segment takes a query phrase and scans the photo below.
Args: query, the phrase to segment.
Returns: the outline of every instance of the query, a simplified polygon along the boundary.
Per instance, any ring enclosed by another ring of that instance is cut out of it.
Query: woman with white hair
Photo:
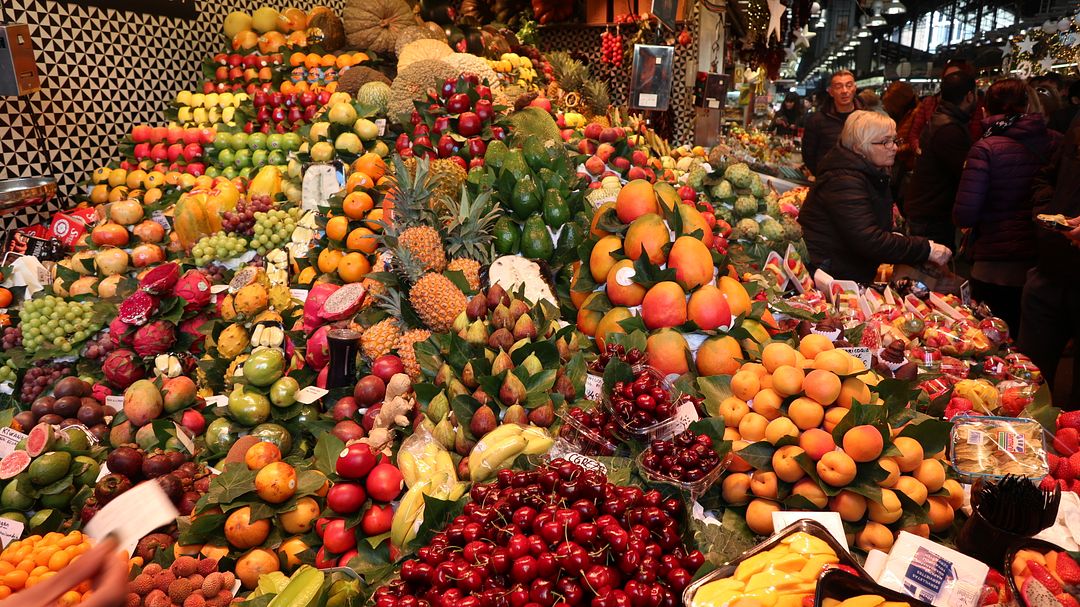
[[[846,121],[837,144],[821,161],[815,182],[799,215],[812,267],[820,268],[836,279],[848,279],[863,283],[873,281],[879,263],[919,264],[928,260],[938,264],[945,264],[952,254],[947,247],[920,237],[911,237],[893,232],[891,194],[889,184],[889,172],[894,163],[899,142],[894,121],[882,112],[855,111]]]

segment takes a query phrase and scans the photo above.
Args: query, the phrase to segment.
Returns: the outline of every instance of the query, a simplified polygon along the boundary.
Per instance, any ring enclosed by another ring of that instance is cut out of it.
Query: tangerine
[[[382,223],[385,213],[383,208],[377,208],[372,210],[367,214],[364,226],[376,233],[381,232],[383,227]]]
[[[351,219],[362,219],[368,211],[372,210],[374,206],[373,200],[370,195],[362,191],[353,191],[344,198],[343,205],[343,209],[346,216]]]
[[[387,168],[384,160],[377,154],[373,152],[367,152],[359,157],[353,164],[353,170],[361,173],[367,176],[371,179],[377,182],[385,177]]]
[[[329,273],[335,271],[341,260],[344,255],[342,251],[334,249],[326,248],[319,254],[318,261],[319,270],[324,273]]]
[[[337,268],[337,272],[340,278],[347,282],[357,282],[370,272],[371,268],[370,263],[364,254],[355,251],[347,254],[342,258]]]
[[[326,230],[327,235],[331,240],[338,241],[344,240],[348,233],[348,227],[349,223],[348,218],[341,216],[336,216],[329,219],[327,223]]]
[[[374,253],[378,245],[377,239],[372,231],[365,227],[358,227],[351,231],[348,237],[346,245],[348,249],[368,254]]]
[[[368,189],[374,186],[374,178],[365,171],[357,169],[352,172],[347,179],[346,188],[350,193],[354,192],[358,189]]]
[[[337,56],[330,54],[326,54],[321,57],[319,67],[335,67],[337,60]]]
[[[289,63],[291,67],[299,67],[304,65],[307,55],[302,52],[296,52],[291,54],[289,59]]]

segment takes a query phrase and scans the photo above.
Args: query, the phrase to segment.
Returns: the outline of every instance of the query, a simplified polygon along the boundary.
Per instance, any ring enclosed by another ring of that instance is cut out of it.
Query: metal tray
[[[56,195],[57,187],[55,180],[48,178],[34,177],[36,178],[25,178],[0,180],[0,213],[6,212],[28,206],[41,204],[51,199]]]
[[[798,521],[779,531],[744,553],[734,560],[724,564],[687,587],[683,593],[683,605],[690,606],[694,596],[702,586],[715,580],[730,577],[741,562],[760,553],[774,548],[786,537],[798,532],[802,532],[820,539],[829,545],[835,552],[841,564],[847,565],[859,573],[861,577],[867,580],[872,580],[856,559],[842,546],[835,539],[824,526],[814,521],[804,519]]]
[[[871,581],[850,574],[841,570],[833,570],[825,573],[819,579],[814,599],[814,607],[821,607],[826,598],[842,600],[862,595],[877,595],[883,597],[887,601],[903,602],[913,607],[932,607],[931,605],[902,593],[879,585]]]

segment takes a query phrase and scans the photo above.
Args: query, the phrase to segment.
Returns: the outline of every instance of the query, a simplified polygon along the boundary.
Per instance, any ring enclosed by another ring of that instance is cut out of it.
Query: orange
[[[326,230],[327,235],[331,240],[340,241],[344,239],[348,233],[348,228],[349,222],[347,218],[343,216],[337,216],[329,219],[327,223]]]
[[[302,93],[307,92],[310,90],[307,82],[300,82],[295,85],[294,93]]]
[[[384,214],[384,210],[380,208],[369,211],[364,226],[377,233],[382,230],[383,226],[380,222],[383,220]]]
[[[53,546],[44,546],[35,552],[33,556],[34,563],[40,566],[44,566],[48,564],[50,557],[55,553],[61,550],[59,547]]]
[[[82,599],[82,595],[78,591],[70,590],[60,596],[56,603],[58,607],[68,607],[76,605],[80,603]]]
[[[5,560],[0,560],[0,576],[14,570],[15,568],[13,564]]]
[[[315,53],[311,53],[305,57],[304,66],[309,69],[314,69],[320,67],[321,57]]]
[[[12,292],[8,289],[0,286],[0,308],[6,308],[10,306],[13,300],[13,296]]]
[[[365,227],[358,227],[351,231],[348,237],[346,245],[349,250],[358,251],[367,254],[374,253],[378,245],[377,239],[372,231]]]
[[[359,157],[353,164],[353,170],[362,174],[377,182],[384,177],[387,169],[385,162],[379,155],[373,152],[367,152]]]
[[[8,597],[12,594],[12,590],[8,587],[0,584],[0,600]]]
[[[343,68],[351,66],[353,62],[352,55],[344,54],[337,57],[335,64],[338,69],[343,69]]]
[[[307,285],[313,282],[317,275],[316,268],[309,266],[302,269],[297,278],[298,283],[302,285]]]
[[[343,210],[345,215],[351,219],[362,219],[368,211],[372,210],[374,206],[373,198],[365,192],[361,191],[354,191],[345,197],[343,204]]]
[[[306,58],[306,54],[302,52],[295,52],[290,55],[289,62],[290,67],[298,67],[304,65]]]
[[[371,266],[368,260],[362,253],[356,252],[352,252],[345,255],[341,260],[337,268],[338,275],[343,280],[347,282],[357,282],[371,270]]]
[[[48,566],[51,571],[59,571],[68,565],[71,559],[74,555],[65,550],[62,550],[54,553],[48,560]]]
[[[337,60],[337,56],[330,54],[326,54],[321,57],[320,63],[320,67],[335,67]]]
[[[291,81],[285,80],[280,84],[280,92],[287,95],[293,94],[295,91],[294,85]]]
[[[341,260],[344,255],[343,251],[327,248],[320,253],[318,259],[318,266],[320,271],[324,273],[329,273],[335,271]]]
[[[369,189],[374,186],[374,182],[372,178],[367,172],[357,168],[354,172],[349,175],[346,184],[347,191],[354,192],[359,189]]]

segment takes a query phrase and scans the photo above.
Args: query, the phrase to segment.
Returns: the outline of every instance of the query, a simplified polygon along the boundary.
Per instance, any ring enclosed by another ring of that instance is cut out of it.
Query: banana
[[[534,426],[530,426],[523,431],[522,436],[526,438],[527,444],[523,454],[530,455],[540,455],[546,453],[553,446],[554,441],[548,433],[546,429]]]
[[[437,473],[428,478],[419,480],[416,485],[410,488],[399,502],[398,508],[393,517],[391,531],[391,541],[394,546],[403,547],[414,537],[419,526],[423,519],[424,501],[424,494],[444,500],[449,494],[451,487],[446,474]]]
[[[402,475],[406,485],[410,489],[416,485],[418,478],[416,462],[415,458],[410,451],[402,450],[398,454],[397,465]]]
[[[456,468],[448,451],[444,449],[438,449],[436,452],[436,469],[443,472],[446,472],[453,481],[457,481]]]
[[[452,501],[457,501],[467,492],[470,486],[470,483],[466,481],[457,481],[449,491],[447,500]]]
[[[510,424],[502,424],[490,432],[479,438],[479,443],[485,443],[492,444],[500,440],[505,437],[519,435],[524,431],[524,427],[518,424],[512,423]]]
[[[488,480],[508,459],[512,461],[514,457],[522,453],[528,444],[527,440],[519,433],[494,443],[487,444],[478,443],[469,456],[470,477],[472,481],[477,482]]]
[[[302,565],[293,575],[287,587],[270,601],[268,607],[307,607],[319,594],[325,579],[325,572],[307,565]]]

